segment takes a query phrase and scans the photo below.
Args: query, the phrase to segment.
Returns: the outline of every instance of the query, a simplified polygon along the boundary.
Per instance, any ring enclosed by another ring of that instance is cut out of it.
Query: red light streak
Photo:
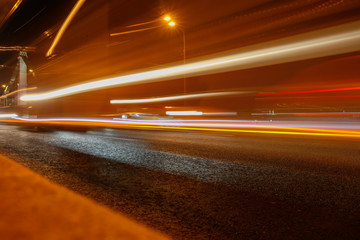
[[[281,95],[299,94],[308,93],[313,93],[330,92],[343,91],[347,91],[360,90],[360,87],[352,87],[348,88],[344,88],[326,89],[316,90],[298,91],[289,92],[273,93],[267,93],[257,94],[257,96],[264,96]]]
[[[349,113],[343,112],[345,113],[296,113],[292,115],[297,116],[320,116],[325,115],[325,116],[329,115],[333,116],[332,115],[342,116],[340,115],[360,115],[360,113]]]
[[[337,99],[343,99],[356,98],[360,98],[360,95],[355,95],[357,96],[323,96],[305,97],[298,97],[300,96],[294,97],[276,97],[260,98],[256,98],[257,101],[265,101],[278,100],[296,101],[303,100],[301,101],[314,100]],[[267,112],[266,110],[265,112]]]

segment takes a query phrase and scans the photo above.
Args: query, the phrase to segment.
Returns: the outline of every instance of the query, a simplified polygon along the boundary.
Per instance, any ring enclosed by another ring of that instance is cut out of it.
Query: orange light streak
[[[12,15],[22,2],[22,0],[18,0],[11,9],[4,19],[1,21],[0,26],[1,27],[10,17]]]
[[[134,24],[126,26],[126,28],[129,28],[136,27],[149,24],[159,21],[160,20],[156,19],[154,20],[153,20],[145,22]]]
[[[0,46],[0,51],[24,51],[28,52],[29,51],[35,51],[36,48],[35,47],[27,46]]]
[[[57,34],[51,46],[46,54],[47,57],[51,55],[53,52],[56,46],[60,40],[68,26],[74,17],[81,7],[85,2],[85,0],[78,0],[74,7],[73,8],[70,13],[65,20]]]
[[[19,92],[28,91],[37,89],[37,87],[31,87],[33,88],[20,89],[4,95],[0,96],[0,99],[2,99],[10,96],[15,94]]]
[[[160,126],[156,126],[154,127],[158,129],[177,130],[183,130],[204,131],[209,131],[222,132],[243,133],[254,133],[271,134],[292,135],[298,135],[317,136],[321,136],[342,137],[351,137],[360,138],[360,132],[357,133],[359,134],[354,134],[328,133],[306,132],[297,132],[283,131],[261,130],[256,130],[234,129],[228,129],[210,128],[206,128],[184,127],[172,127]],[[147,127],[149,126],[144,126],[145,127],[149,128]]]
[[[155,27],[150,27],[139,29],[127,31],[116,33],[111,33],[110,36],[115,36],[128,34],[138,32],[145,31],[161,27],[159,26],[153,26]]]
[[[360,131],[328,129],[305,128],[287,127],[265,126],[248,125],[241,129],[239,128],[224,128],[226,124],[219,125],[222,127],[205,127],[187,126],[178,126],[182,124],[178,121],[175,126],[167,126],[163,121],[159,121],[158,125],[154,124],[145,124],[145,122],[136,122],[138,123],[124,121],[120,122],[109,120],[84,119],[74,120],[66,120],[56,119],[52,120],[32,119],[13,119],[11,120],[7,119],[5,120],[0,120],[0,122],[24,124],[34,124],[58,126],[70,126],[93,127],[116,128],[148,129],[151,130],[173,130],[204,131],[220,132],[243,133],[265,134],[286,135],[313,136],[336,137],[343,137],[360,138]]]

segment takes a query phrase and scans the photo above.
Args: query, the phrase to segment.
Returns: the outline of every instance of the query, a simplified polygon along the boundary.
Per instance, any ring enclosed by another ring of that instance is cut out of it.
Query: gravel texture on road
[[[46,132],[36,132],[12,126],[0,125],[0,131],[3,136],[0,140],[0,147],[3,154],[41,174],[51,180],[150,226],[159,230],[177,239],[360,239],[360,144],[359,140],[300,137],[291,137],[263,135],[240,135],[189,132],[170,132],[104,129],[89,131],[85,133],[60,131]]]

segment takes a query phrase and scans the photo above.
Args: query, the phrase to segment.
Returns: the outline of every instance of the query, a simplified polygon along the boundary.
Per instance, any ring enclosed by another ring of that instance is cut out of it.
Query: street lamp
[[[182,33],[183,43],[183,61],[185,65],[186,62],[186,44],[185,33],[183,29],[179,28],[176,28]],[[169,21],[172,19],[168,16],[163,19],[166,21],[168,21],[168,25],[172,27],[173,27],[177,24],[173,21]]]
[[[175,25],[175,23],[171,21],[171,17],[167,15],[166,16],[161,19],[162,18],[157,18],[154,20],[148,21],[130,25],[125,27],[126,29],[130,29],[130,30],[114,33],[110,33],[110,35],[111,37],[116,36],[130,34],[138,32],[146,31],[162,27],[162,25],[153,25],[154,23],[158,23],[163,20],[169,22],[168,24],[171,26]],[[144,26],[141,28],[136,28],[140,26]]]
[[[110,36],[115,36],[129,34],[137,32],[145,31],[160,27],[162,26],[154,26],[152,27],[148,27],[137,29],[121,32],[115,33],[111,33]],[[185,32],[180,28],[176,28],[181,31],[183,40],[183,59],[184,65],[186,62],[186,47]],[[164,21],[168,22],[168,25],[172,27],[174,27],[176,24],[169,15],[165,15],[163,18]],[[158,18],[156,20],[140,23],[128,26],[126,27],[135,27],[143,25],[147,25],[158,21],[162,19]]]
[[[180,28],[176,28],[182,33],[183,47],[183,64],[187,63],[186,62],[186,39],[184,30]],[[163,20],[167,21],[169,26],[173,27],[177,24],[173,21],[170,20],[172,19],[168,16],[167,16],[163,18],[165,19]],[[186,92],[186,77],[185,73],[183,78],[184,90],[184,95]]]
[[[129,34],[139,32],[150,30],[152,29],[161,27],[161,25],[159,26],[153,26],[135,29],[121,32],[115,33],[111,33],[110,36],[116,36]],[[176,28],[182,33],[183,47],[183,62],[185,65],[186,61],[186,39],[184,30],[180,28]],[[147,25],[160,21],[161,21],[161,17],[156,19],[151,21],[139,23],[128,26],[126,27],[130,28]],[[165,15],[162,19],[163,20],[167,22],[170,27],[175,27],[176,24],[169,15]],[[186,77],[184,74],[184,95],[186,92]]]

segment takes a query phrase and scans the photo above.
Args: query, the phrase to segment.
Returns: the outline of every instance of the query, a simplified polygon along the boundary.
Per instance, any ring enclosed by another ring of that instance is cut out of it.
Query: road
[[[360,239],[360,139],[256,134],[243,134],[167,131],[116,130],[109,129],[95,130],[85,132],[70,132],[64,131],[38,132],[16,126],[0,125],[0,149],[1,153],[39,173],[53,181],[77,192],[163,232],[176,239]]]

